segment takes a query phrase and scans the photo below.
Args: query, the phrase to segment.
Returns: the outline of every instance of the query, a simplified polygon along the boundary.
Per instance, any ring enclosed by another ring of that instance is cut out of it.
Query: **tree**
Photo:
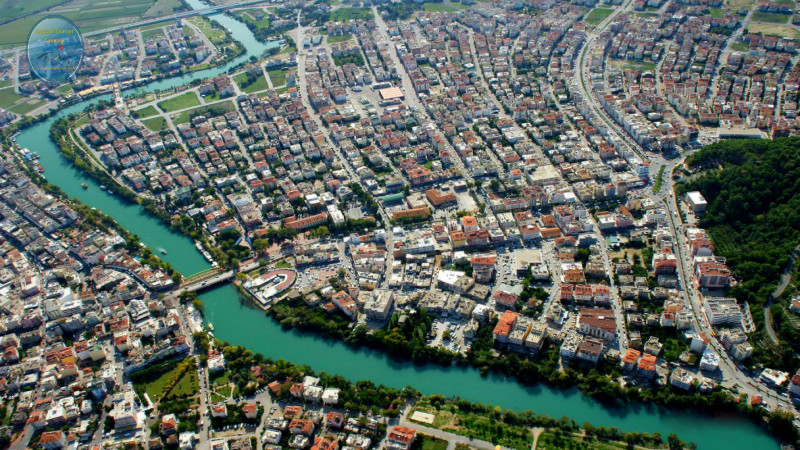
[[[197,310],[201,312],[204,310],[204,304],[202,300],[198,299],[194,299],[192,302],[192,306]]]
[[[252,244],[252,246],[253,250],[260,253],[269,247],[269,243],[270,242],[265,239],[255,239]]]
[[[498,191],[500,188],[500,182],[496,179],[492,179],[490,183],[490,188],[494,191]]]

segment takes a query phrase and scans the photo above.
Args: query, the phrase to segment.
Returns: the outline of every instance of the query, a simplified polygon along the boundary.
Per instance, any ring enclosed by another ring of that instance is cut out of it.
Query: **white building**
[[[693,191],[687,193],[685,197],[686,202],[694,213],[700,213],[705,211],[708,205],[706,200],[699,191]]]

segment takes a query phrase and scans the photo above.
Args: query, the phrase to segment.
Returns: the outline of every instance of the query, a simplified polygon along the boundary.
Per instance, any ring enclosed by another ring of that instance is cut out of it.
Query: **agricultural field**
[[[195,93],[193,92],[187,92],[178,96],[159,102],[158,107],[164,111],[169,112],[188,108],[200,105],[200,101]]]
[[[4,24],[0,36],[0,48],[9,48],[24,45],[30,30],[36,22],[47,14],[57,14],[72,20],[84,33],[128,24],[142,19],[147,11],[155,4],[156,0],[68,0],[56,6]],[[28,11],[15,14],[16,17],[59,3],[53,0],[31,0],[30,5],[20,6],[22,0],[0,0],[3,7],[18,8],[14,11]]]
[[[29,14],[44,10],[63,2],[63,0],[0,0],[0,7],[4,13],[0,23],[8,22],[27,14]]]
[[[350,21],[359,19],[364,20],[369,20],[373,19],[373,14],[371,10],[367,8],[357,8],[346,7],[333,10],[330,14],[330,21],[341,22],[346,23]]]
[[[154,4],[146,11],[143,17],[147,18],[160,16],[165,15],[173,14],[175,12],[185,9],[179,0],[156,0]]]

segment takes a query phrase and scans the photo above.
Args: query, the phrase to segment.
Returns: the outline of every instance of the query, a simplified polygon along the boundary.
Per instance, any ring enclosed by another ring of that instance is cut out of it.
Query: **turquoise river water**
[[[434,365],[418,366],[409,363],[393,361],[381,353],[368,350],[355,350],[341,343],[282,329],[278,323],[241,300],[233,287],[225,285],[203,293],[206,319],[214,325],[215,335],[222,340],[241,345],[272,358],[281,358],[300,364],[308,364],[316,370],[340,374],[352,380],[367,379],[397,388],[410,385],[427,394],[457,395],[467,400],[486,403],[516,410],[528,409],[557,418],[567,416],[582,424],[585,420],[596,426],[614,426],[624,431],[676,433],[684,440],[695,442],[700,449],[776,449],[779,445],[762,430],[748,421],[732,417],[711,417],[644,405],[633,405],[619,409],[609,409],[580,394],[577,390],[558,390],[542,385],[527,387],[505,378],[495,376],[481,377],[476,369],[446,368]],[[57,118],[79,111],[99,99],[93,99],[64,109],[55,116],[22,132],[16,139],[20,145],[38,153],[48,180],[62,188],[68,195],[101,210],[137,236],[152,249],[162,248],[168,251],[162,257],[184,274],[191,274],[210,267],[189,239],[171,231],[159,221],[149,216],[138,205],[131,205],[101,190],[98,184],[77,170],[61,157],[56,147],[49,139],[49,128]],[[234,37],[245,45],[246,54],[224,66],[151,83],[138,89],[150,92],[180,86],[194,79],[212,77],[278,43],[260,44],[245,25],[225,15],[218,14],[209,17],[229,29]],[[196,9],[203,7],[199,0],[187,0]],[[90,185],[88,190],[81,189],[81,182]]]

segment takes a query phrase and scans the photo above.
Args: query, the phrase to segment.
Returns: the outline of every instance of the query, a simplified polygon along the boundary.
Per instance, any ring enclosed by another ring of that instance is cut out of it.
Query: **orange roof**
[[[519,314],[515,312],[511,311],[505,311],[498,321],[494,329],[493,334],[498,335],[508,335],[512,328],[515,321]]]
[[[624,363],[631,364],[635,363],[641,354],[641,352],[637,350],[629,348],[626,352],[625,356],[621,359]]]
[[[465,216],[461,218],[462,225],[465,227],[473,227],[478,225],[477,220],[475,217],[471,216]]]
[[[649,354],[644,354],[641,359],[639,363],[639,369],[646,371],[651,371],[655,370],[655,365],[657,360],[656,356]]]
[[[471,264],[476,265],[494,265],[496,261],[496,257],[494,256],[473,256],[471,259]]]

